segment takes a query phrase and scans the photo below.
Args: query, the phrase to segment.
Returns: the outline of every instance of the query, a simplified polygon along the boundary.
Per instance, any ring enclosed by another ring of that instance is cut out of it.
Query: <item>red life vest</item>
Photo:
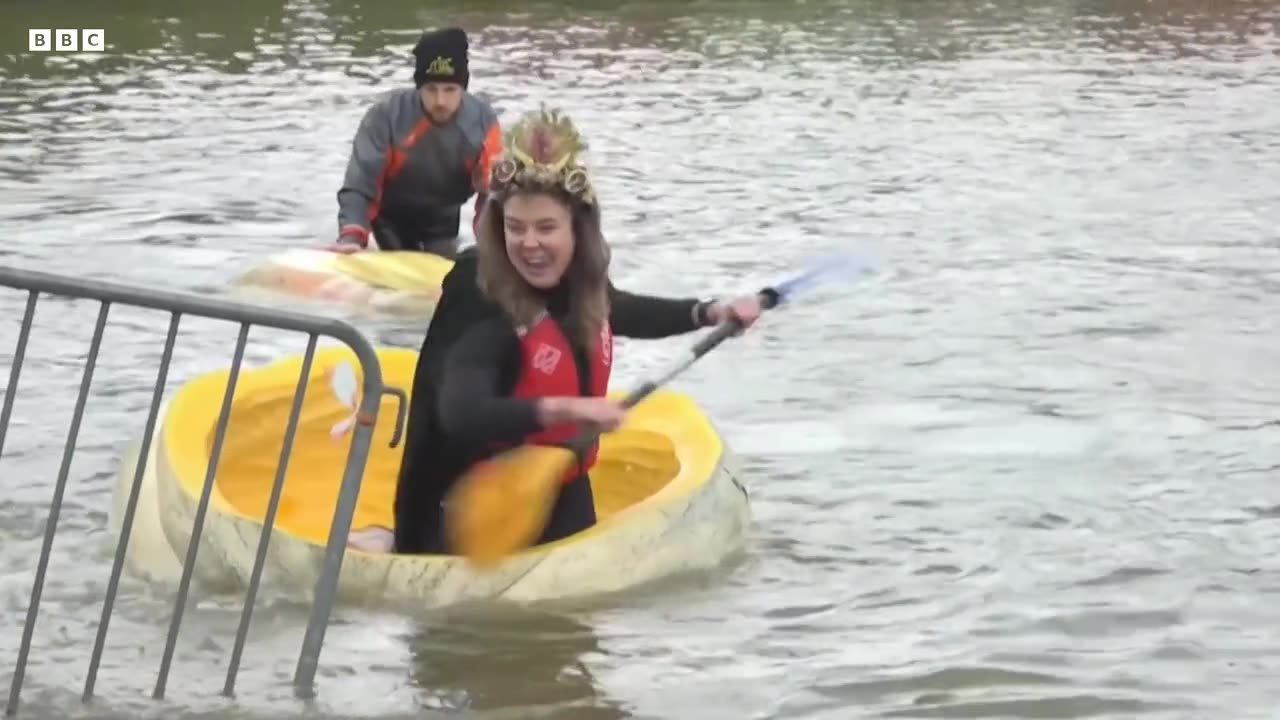
[[[557,322],[549,316],[545,315],[521,334],[521,370],[512,393],[513,398],[528,399],[555,396],[582,396],[580,378],[570,342]],[[588,352],[590,379],[589,396],[602,397],[607,393],[612,361],[613,339],[610,324],[606,321],[601,330],[598,341]],[[580,431],[576,424],[562,424],[532,434],[524,439],[526,443],[549,445],[568,441]],[[566,476],[564,482],[569,482],[593,466],[598,452],[598,442],[592,444],[585,455],[581,467],[572,467]]]

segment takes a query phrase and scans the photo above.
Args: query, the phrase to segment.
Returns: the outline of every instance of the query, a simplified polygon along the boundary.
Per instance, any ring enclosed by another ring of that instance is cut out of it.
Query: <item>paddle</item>
[[[563,445],[522,445],[478,464],[457,480],[445,503],[445,528],[453,551],[466,557],[478,567],[494,566],[504,556],[531,545],[544,531],[566,472],[578,462],[578,457],[597,440],[601,433],[597,430],[586,430]],[[742,329],[741,323],[735,318],[722,323],[693,346],[687,354],[662,375],[641,384],[621,401],[624,408],[632,408]],[[790,299],[797,293],[853,265],[853,258],[839,258],[816,264],[809,270],[785,282],[758,291],[762,308],[771,309]],[[863,273],[872,270],[868,265],[860,264]]]

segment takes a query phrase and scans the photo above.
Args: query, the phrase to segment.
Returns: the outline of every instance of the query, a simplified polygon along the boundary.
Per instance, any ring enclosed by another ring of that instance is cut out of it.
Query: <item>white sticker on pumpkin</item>
[[[337,423],[330,429],[330,435],[335,441],[349,433],[354,426],[357,416],[357,410],[359,406],[360,390],[353,367],[350,363],[342,362],[331,368],[328,374],[330,388],[339,401],[352,411],[349,415]]]

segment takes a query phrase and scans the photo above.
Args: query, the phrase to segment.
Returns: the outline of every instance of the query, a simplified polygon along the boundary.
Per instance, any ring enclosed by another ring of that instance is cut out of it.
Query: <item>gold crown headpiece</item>
[[[505,133],[502,156],[493,164],[490,181],[492,192],[499,193],[515,188],[529,189],[559,187],[582,202],[594,205],[595,199],[589,176],[580,156],[586,151],[587,145],[570,119],[558,110],[544,108],[527,113]]]

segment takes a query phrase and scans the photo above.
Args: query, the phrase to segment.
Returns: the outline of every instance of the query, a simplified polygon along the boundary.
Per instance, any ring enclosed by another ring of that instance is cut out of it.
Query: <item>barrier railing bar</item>
[[[314,678],[332,607],[335,603],[341,568],[365,469],[384,389],[379,364],[368,364],[365,369],[361,400],[343,479],[340,486],[333,520],[324,556],[321,574],[316,584],[311,611],[294,677],[295,696],[306,699],[314,697]]]
[[[225,299],[206,297],[157,289],[143,288],[84,278],[69,278],[33,270],[0,267],[0,285],[39,292],[100,301],[223,320],[240,324],[246,322],[275,328],[329,336],[348,344],[363,364],[378,360],[376,354],[366,338],[350,325],[337,319],[280,309],[263,307]],[[380,371],[376,380],[381,381]]]
[[[19,695],[24,678],[44,584],[71,464],[110,308],[110,302],[102,301],[84,370],[80,388],[67,436],[61,465],[55,483],[54,497],[51,501],[40,557],[38,562],[18,657],[14,673],[6,715],[13,716],[17,712]]]
[[[93,695],[102,655],[127,551],[151,446],[174,349],[181,316],[177,313],[171,313],[168,332],[155,383],[151,403],[140,446],[139,453],[123,518],[98,630],[89,666],[82,698],[83,702],[89,702]]]
[[[307,387],[317,343],[317,336],[312,333],[309,337],[277,466],[277,470],[264,517],[254,565],[248,585],[240,622],[237,630],[223,692],[226,697],[233,697],[235,683],[249,629],[274,524],[276,518]]]
[[[166,312],[234,322],[241,326],[242,337],[252,324],[330,337],[350,347],[364,373],[363,394],[359,410],[359,422],[354,430],[320,574],[314,586],[312,605],[293,682],[300,697],[314,697],[314,679],[327,624],[336,598],[340,571],[370,446],[384,388],[381,365],[372,344],[356,328],[341,320],[215,298],[10,267],[0,267],[0,286],[29,291],[29,297],[0,422],[0,450],[6,430],[39,292],[99,301],[103,306],[96,338],[99,342],[108,304],[122,304]],[[16,714],[37,608],[36,602],[29,607],[19,663],[11,681],[8,717]],[[52,507],[46,534],[46,550],[37,573],[37,590],[42,586],[54,524],[59,507]],[[172,661],[177,613],[168,640],[166,668]],[[197,527],[191,541],[197,544],[203,527]],[[65,477],[55,498],[60,505]],[[177,602],[177,608],[185,608],[185,595]],[[187,572],[191,572],[194,557],[188,557]],[[199,506],[197,515],[207,509],[207,501]],[[164,677],[156,688],[163,694]],[[238,349],[237,364],[243,352],[243,344]],[[401,430],[398,420],[396,431],[397,439]],[[187,575],[184,591],[191,580]]]
[[[182,573],[156,685],[152,695],[155,700],[163,699],[169,673],[193,575],[204,524],[231,412],[235,390],[244,355],[250,323],[241,323],[236,345],[207,467],[201,495],[196,509]]]
[[[38,295],[37,291],[33,290],[29,293],[16,347],[3,407],[0,411],[0,456],[2,456],[5,439],[15,400],[20,372],[25,356],[25,352],[33,321],[33,317]]]

